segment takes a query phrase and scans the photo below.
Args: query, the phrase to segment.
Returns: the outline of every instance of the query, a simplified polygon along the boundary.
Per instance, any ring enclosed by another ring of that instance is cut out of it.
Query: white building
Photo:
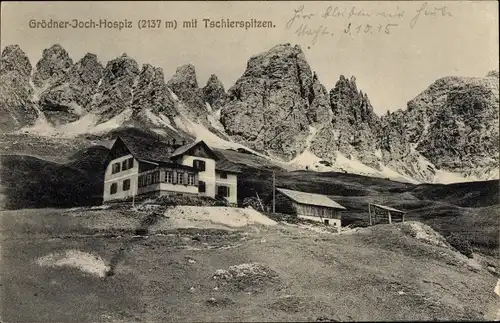
[[[203,140],[184,145],[177,145],[173,139],[168,142],[140,137],[119,136],[110,151],[111,159],[106,169],[104,183],[103,202],[122,200],[127,200],[137,196],[152,195],[158,196],[170,194],[183,195],[193,195],[213,197],[222,197],[232,204],[237,204],[237,179],[238,169],[220,154],[215,152]]]

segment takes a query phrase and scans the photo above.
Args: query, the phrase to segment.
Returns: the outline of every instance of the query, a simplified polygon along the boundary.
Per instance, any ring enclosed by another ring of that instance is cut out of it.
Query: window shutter
[[[195,173],[194,176],[194,185],[197,186],[198,186],[199,182],[199,177],[197,173]]]
[[[226,197],[229,197],[230,195],[230,187],[226,187]]]

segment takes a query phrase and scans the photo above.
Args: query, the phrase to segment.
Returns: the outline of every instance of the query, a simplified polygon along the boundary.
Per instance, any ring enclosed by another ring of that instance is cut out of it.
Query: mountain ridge
[[[75,62],[61,45],[57,44],[43,51],[41,59],[33,67],[18,45],[7,46],[2,53],[2,80],[6,80],[5,92],[0,101],[1,131],[6,132],[25,132],[48,136],[79,136],[91,133],[104,133],[123,126],[148,128],[161,135],[175,134],[188,139],[203,139],[220,148],[245,149],[265,156],[285,169],[303,169],[323,171],[342,171],[415,182],[439,182],[498,178],[498,150],[493,149],[498,137],[498,99],[498,72],[492,71],[484,78],[444,77],[437,80],[409,102],[407,107],[381,116],[376,114],[367,94],[357,87],[355,77],[346,78],[342,74],[333,89],[327,90],[309,65],[299,45],[282,44],[251,57],[243,74],[227,91],[216,75],[212,74],[204,86],[198,83],[195,67],[191,64],[180,66],[168,81],[162,69],[146,63],[141,66],[125,54],[102,65],[96,55],[88,53]],[[453,144],[466,152],[455,151],[443,134],[453,134]],[[19,84],[12,82],[13,77],[23,81]],[[446,179],[451,173],[456,179]]]

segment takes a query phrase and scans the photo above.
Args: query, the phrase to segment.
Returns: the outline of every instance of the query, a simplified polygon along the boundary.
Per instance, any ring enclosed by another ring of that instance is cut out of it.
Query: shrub
[[[223,198],[215,198],[207,197],[193,196],[185,195],[187,196],[177,195],[165,195],[155,199],[155,203],[167,206],[185,205],[192,206],[227,206],[230,204]]]
[[[457,233],[452,233],[446,237],[447,242],[461,253],[470,258],[472,258],[473,249],[471,244],[470,241],[461,235]]]
[[[355,219],[349,223],[345,223],[350,221],[346,221],[343,223],[349,224],[347,225],[351,228],[362,227],[368,227],[369,225],[369,221],[364,219]]]
[[[259,201],[256,197],[247,197],[243,199],[242,206],[246,208],[246,207],[251,206],[253,209],[261,211],[261,205]]]

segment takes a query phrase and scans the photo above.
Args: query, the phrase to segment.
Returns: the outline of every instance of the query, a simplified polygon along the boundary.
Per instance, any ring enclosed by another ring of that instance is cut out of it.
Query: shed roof
[[[302,204],[321,206],[332,208],[345,210],[346,208],[342,206],[328,197],[324,195],[304,192],[292,190],[281,188],[277,188],[277,190],[290,198],[296,202]]]
[[[371,203],[373,204],[370,205],[372,205],[379,208],[392,212],[401,213],[407,213],[404,211],[402,211],[391,207],[378,204]]]

